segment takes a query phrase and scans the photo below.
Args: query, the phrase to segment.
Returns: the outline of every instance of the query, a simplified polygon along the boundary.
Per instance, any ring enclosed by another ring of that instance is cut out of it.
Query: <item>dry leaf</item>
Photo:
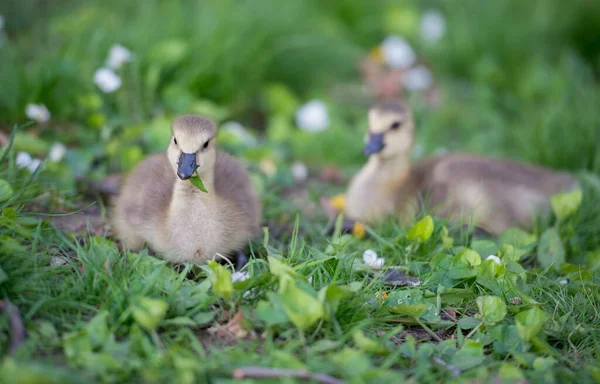
[[[53,223],[56,227],[56,228],[62,232],[76,234],[89,233],[95,236],[101,236],[109,232],[110,229],[107,222],[98,214],[78,213],[62,216],[38,216],[39,219],[47,220]]]
[[[230,338],[243,339],[249,336],[249,331],[244,328],[242,324],[245,320],[244,316],[242,311],[238,311],[231,319],[229,322],[224,325],[217,325],[216,332],[216,336],[223,338]]]

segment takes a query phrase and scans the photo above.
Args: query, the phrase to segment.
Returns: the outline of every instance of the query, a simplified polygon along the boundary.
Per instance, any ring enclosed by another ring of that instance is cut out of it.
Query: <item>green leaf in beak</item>
[[[208,192],[202,180],[198,174],[197,171],[195,174],[191,176],[189,180],[190,180],[192,184],[198,188],[200,190],[206,193],[208,193]]]

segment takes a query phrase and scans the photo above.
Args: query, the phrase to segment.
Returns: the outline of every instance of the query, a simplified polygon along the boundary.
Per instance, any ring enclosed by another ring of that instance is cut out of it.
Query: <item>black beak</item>
[[[369,133],[369,139],[363,150],[363,155],[368,156],[379,152],[385,147],[384,140],[384,134],[375,134]]]
[[[179,159],[178,165],[178,169],[177,174],[180,179],[185,180],[189,179],[191,177],[198,167],[196,163],[196,153],[190,153],[192,154],[182,152]]]

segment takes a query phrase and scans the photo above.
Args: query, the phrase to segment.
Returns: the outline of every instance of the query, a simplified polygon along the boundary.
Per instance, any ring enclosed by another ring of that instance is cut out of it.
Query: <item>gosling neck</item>
[[[385,157],[377,156],[370,156],[368,163],[368,167],[379,176],[377,177],[391,182],[402,182],[407,179],[410,172],[412,163],[409,153],[403,153],[392,156]]]

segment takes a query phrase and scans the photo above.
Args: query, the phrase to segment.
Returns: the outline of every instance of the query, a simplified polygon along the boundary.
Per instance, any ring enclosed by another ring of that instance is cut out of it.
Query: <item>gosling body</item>
[[[410,154],[414,139],[414,126],[410,110],[405,104],[387,101],[374,107],[369,113],[369,132],[366,138],[365,153],[370,159],[351,181],[347,193],[346,212],[351,219],[368,222],[399,215],[404,222],[410,222],[415,214],[425,207],[430,212],[458,223],[471,223],[496,236],[511,227],[530,228],[536,216],[548,211],[552,194],[577,188],[579,184],[576,178],[566,172],[559,172],[528,164],[461,153],[425,158],[412,165]]]
[[[260,211],[258,199],[244,165],[228,154],[216,150],[214,140],[216,129],[212,121],[200,116],[184,116],[173,123],[173,137],[166,153],[151,156],[141,163],[126,180],[113,209],[113,221],[117,236],[125,247],[136,250],[146,244],[171,262],[203,262],[214,257],[216,253],[227,256],[244,248],[250,238],[259,231]],[[196,170],[200,176],[208,192],[202,192],[188,180]]]

